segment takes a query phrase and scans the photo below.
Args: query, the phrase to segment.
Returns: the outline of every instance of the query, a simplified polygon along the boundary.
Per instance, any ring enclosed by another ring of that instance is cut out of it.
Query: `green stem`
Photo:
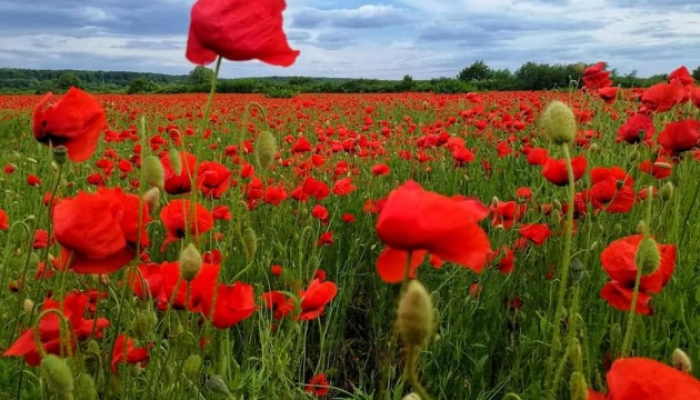
[[[398,330],[395,325],[392,328],[392,334],[389,343],[389,348],[386,355],[382,369],[382,375],[377,399],[382,400],[390,378],[392,367],[392,362],[399,336]],[[412,252],[408,252],[407,260],[404,272],[404,277],[400,291],[400,295],[404,293],[408,284],[410,276],[410,271]]]
[[[419,354],[418,352],[419,346],[412,345],[407,348],[407,364],[404,376],[411,386],[414,392],[419,396],[421,400],[430,400],[432,399],[425,389],[421,384],[417,377],[417,362]]]
[[[620,353],[620,357],[627,357],[631,348],[633,339],[633,332],[634,322],[636,318],[636,307],[639,294],[641,280],[643,273],[643,265],[637,265],[637,271],[633,293],[624,337]],[[650,239],[650,231],[649,227],[651,223],[653,193],[651,185],[648,189],[646,203],[646,222],[644,230],[644,240]]]
[[[552,378],[554,362],[561,348],[560,325],[561,320],[564,314],[564,308],[565,296],[568,286],[570,259],[573,231],[572,231],[574,215],[575,185],[575,181],[568,144],[564,142],[562,149],[566,163],[569,183],[568,188],[568,205],[565,223],[564,244],[564,248],[562,253],[560,283],[558,297],[553,324],[550,356],[547,362],[547,370],[545,382],[545,388],[549,388],[553,385]]]

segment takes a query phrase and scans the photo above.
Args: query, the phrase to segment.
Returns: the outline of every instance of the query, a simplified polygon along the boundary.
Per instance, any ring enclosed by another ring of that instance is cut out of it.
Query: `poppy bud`
[[[241,234],[242,242],[245,253],[248,260],[251,260],[255,256],[257,249],[257,236],[255,231],[251,227],[247,227],[243,229]]]
[[[673,183],[669,181],[661,188],[660,192],[660,196],[663,201],[668,201],[672,198],[674,190],[675,189]]]
[[[65,146],[57,146],[52,148],[53,159],[59,166],[65,164],[66,160],[67,160],[68,150]]]
[[[643,234],[646,230],[646,224],[644,220],[640,220],[637,225],[636,228],[636,233],[641,234]]]
[[[418,394],[414,393],[410,393],[408,394],[401,399],[403,400],[421,400],[420,396]]]
[[[681,349],[678,348],[673,351],[672,356],[672,363],[673,367],[683,372],[688,373],[692,372],[692,363],[687,354]]]
[[[575,116],[570,107],[561,101],[555,100],[547,106],[542,117],[542,123],[546,136],[555,143],[558,144],[572,143],[574,141],[577,129]]]
[[[650,274],[656,271],[660,263],[660,255],[657,244],[652,238],[644,238],[640,243],[636,254],[635,261],[638,268],[640,268],[644,275]]]
[[[86,373],[81,373],[75,378],[74,400],[97,400],[98,396],[96,387],[95,382],[93,378],[90,374]]]
[[[191,354],[185,361],[182,368],[183,374],[186,378],[192,381],[199,381],[200,370],[202,363],[202,357],[196,354]]]
[[[275,138],[271,132],[267,131],[263,131],[259,136],[255,144],[255,157],[258,167],[262,170],[266,170],[271,166],[275,159],[275,155],[277,151],[277,144]]]
[[[408,285],[406,290],[399,301],[396,324],[402,339],[406,346],[419,346],[430,336],[433,329],[433,323],[434,315],[431,298],[425,287],[421,283],[416,280],[412,280]]]
[[[149,155],[143,159],[141,166],[143,175],[145,181],[149,187],[157,187],[162,189],[164,186],[164,170],[160,159],[152,155]]]
[[[181,277],[186,281],[190,282],[196,277],[200,270],[202,265],[202,257],[200,253],[194,245],[191,243],[181,252],[179,260]]]
[[[583,375],[580,371],[576,371],[571,374],[570,384],[571,400],[586,400],[588,397],[588,389],[587,384]]]
[[[57,398],[67,400],[72,399],[72,393],[74,389],[74,380],[73,375],[67,363],[56,355],[50,354],[43,358],[40,365],[40,376],[45,385],[47,394],[53,395]]]
[[[561,211],[563,210],[563,206],[562,206],[561,202],[555,199],[552,203],[552,208],[555,210]]]
[[[213,375],[205,382],[204,387],[214,392],[219,393],[228,394],[230,391],[228,387],[220,375]]]
[[[556,221],[562,220],[561,219],[561,212],[558,210],[554,209],[551,214],[553,219]]]
[[[143,196],[143,200],[147,205],[149,210],[155,210],[159,204],[160,196],[160,190],[156,187],[151,187]]]
[[[169,151],[169,158],[171,167],[173,171],[176,176],[180,175],[182,172],[182,162],[180,154],[175,148],[171,148]]]
[[[498,197],[494,196],[493,196],[491,201],[491,205],[495,207],[497,206],[500,201]]]
[[[600,149],[598,144],[596,143],[592,143],[589,147],[589,151],[594,152],[599,151]]]
[[[666,169],[670,170],[673,168],[672,165],[666,162],[656,162],[652,164],[654,167]]]
[[[147,338],[150,333],[152,333],[157,322],[157,318],[153,311],[137,311],[134,318],[132,325],[133,336],[135,339],[139,339],[143,340]]]
[[[34,306],[34,302],[30,299],[25,299],[23,303],[23,309],[25,313],[30,314],[32,313]]]

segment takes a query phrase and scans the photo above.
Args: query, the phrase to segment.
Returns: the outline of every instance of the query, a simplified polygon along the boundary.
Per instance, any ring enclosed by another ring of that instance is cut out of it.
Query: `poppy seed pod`
[[[194,245],[191,243],[181,252],[179,260],[181,277],[186,281],[189,282],[195,279],[201,268],[202,264],[202,257],[200,253]]]
[[[259,136],[255,144],[255,157],[258,167],[262,170],[267,170],[273,164],[277,150],[277,144],[275,138],[271,132],[267,131],[263,131]]]
[[[575,115],[569,106],[562,102],[555,100],[549,104],[545,110],[541,120],[546,134],[554,143],[559,144],[571,143],[574,141],[577,129]]]
[[[67,147],[63,146],[56,146],[52,148],[53,160],[59,165],[63,165],[67,161],[68,151]]]
[[[162,189],[164,186],[164,170],[161,161],[156,156],[150,155],[143,159],[142,164],[142,171],[144,179],[149,187],[156,187]]]
[[[430,296],[425,287],[416,280],[412,280],[408,285],[406,290],[399,301],[396,324],[397,328],[402,340],[406,346],[420,346],[432,333],[434,322],[434,313]]]
[[[661,259],[657,244],[652,238],[644,238],[640,243],[635,257],[635,261],[638,268],[640,268],[644,275],[650,274],[656,271],[660,263]]]
[[[43,358],[40,365],[40,376],[45,385],[46,390],[48,394],[55,394],[56,398],[68,400],[72,398],[72,393],[74,389],[74,379],[71,371],[67,363],[56,355],[50,354]]]
[[[678,348],[673,351],[672,356],[672,363],[673,367],[683,372],[688,373],[692,372],[692,363],[690,359],[686,353]]]

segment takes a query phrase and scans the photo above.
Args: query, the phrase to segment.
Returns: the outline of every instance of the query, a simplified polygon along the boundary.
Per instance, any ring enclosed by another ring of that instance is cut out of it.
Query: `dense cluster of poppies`
[[[357,238],[385,246],[376,256],[376,277],[387,283],[401,283],[431,272],[417,269],[427,260],[435,268],[452,263],[478,274],[491,267],[506,275],[517,273],[516,259],[544,247],[566,231],[564,214],[572,210],[574,236],[593,215],[628,214],[643,201],[657,196],[682,159],[700,161],[700,123],[690,112],[700,105],[700,90],[684,66],[670,73],[668,81],[646,89],[622,90],[614,87],[604,63],[594,64],[583,71],[583,88],[571,105],[578,124],[572,158],[557,155],[540,137],[536,122],[545,103],[559,95],[548,93],[486,93],[451,96],[416,94],[361,96],[306,96],[282,102],[254,97],[269,111],[266,118],[254,111],[240,119],[251,96],[217,98],[210,116],[190,107],[199,96],[131,98],[109,94],[98,98],[73,87],[57,101],[51,96],[10,98],[7,103],[18,110],[33,107],[32,137],[53,149],[57,170],[67,162],[84,163],[90,174],[52,193],[35,173],[19,171],[29,187],[44,190],[43,202],[49,221],[38,220],[30,250],[46,249],[47,258],[37,262],[34,282],[26,277],[9,282],[15,293],[30,285],[47,285],[56,274],[86,277],[85,281],[110,285],[164,320],[170,311],[196,318],[196,329],[229,329],[263,310],[272,330],[286,321],[295,324],[324,317],[324,311],[340,291],[334,280],[340,267],[311,264],[291,280],[274,247],[260,242],[250,222],[279,212],[297,215],[298,228],[317,226],[314,257],[335,244],[334,229],[347,240],[358,217],[372,222],[377,238]],[[71,356],[90,340],[103,338],[108,328],[116,329],[109,366],[115,375],[123,363],[147,365],[154,342],[137,339],[103,314],[104,288],[87,286],[46,292],[36,319],[24,326],[2,355],[23,358],[29,366],[38,366],[48,354]],[[240,1],[198,0],[193,7],[186,57],[205,66],[220,57],[236,61],[256,59],[281,67],[293,64],[300,52],[290,48],[282,27],[283,0],[250,3]],[[653,315],[652,299],[670,283],[677,263],[677,245],[656,243],[647,232],[613,239],[602,251],[599,264],[610,280],[599,288],[600,297],[617,310]],[[646,358],[615,359],[607,373],[606,395],[590,390],[589,399],[688,399],[700,397],[700,383],[686,373]],[[526,178],[510,200],[471,190],[448,196],[428,189],[435,169],[448,168],[488,180],[502,179],[504,160],[512,161]],[[252,259],[262,245],[270,265],[268,290],[256,293],[259,282],[245,283],[225,273],[227,258]],[[588,160],[606,138],[620,146],[636,146],[631,159],[597,166]],[[326,375],[315,370],[304,390],[321,397],[331,392]],[[589,125],[599,112],[619,121],[616,138]],[[432,123],[390,113],[394,109],[420,113],[430,109],[437,117]],[[575,191],[573,203],[539,194],[567,186]],[[0,232],[22,217],[0,207]],[[6,179],[16,179],[18,166],[8,162],[3,169]],[[658,258],[639,259],[646,240]],[[158,127],[142,131],[136,122],[140,115]],[[361,199],[362,209],[344,209],[349,198]],[[509,309],[520,309],[523,299],[508,299]],[[467,291],[476,299],[482,291],[478,284]],[[660,125],[659,115],[678,117]],[[489,237],[503,233],[497,247]],[[553,279],[557,266],[551,266],[546,278]],[[273,231],[268,220],[257,228]],[[652,192],[638,182],[651,182]],[[129,121],[124,127],[118,115]]]

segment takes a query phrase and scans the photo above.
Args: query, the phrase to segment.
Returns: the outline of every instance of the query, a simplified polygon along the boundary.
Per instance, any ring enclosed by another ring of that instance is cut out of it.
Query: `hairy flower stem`
[[[383,363],[381,380],[377,399],[382,400],[389,381],[392,370],[392,362],[399,336],[399,332],[395,323],[392,328],[392,334],[389,343],[389,347]],[[409,281],[412,252],[408,252],[407,260],[404,272],[404,277],[400,291],[399,299],[406,289]]]
[[[414,392],[419,396],[421,400],[432,400],[432,399],[427,392],[418,379],[416,373],[420,348],[418,346],[412,345],[407,347],[407,363],[404,375]]]
[[[550,355],[547,361],[547,365],[545,379],[545,388],[549,389],[555,384],[552,381],[552,376],[554,372],[554,360],[558,357],[561,346],[560,324],[564,314],[564,307],[565,297],[568,286],[569,272],[573,230],[575,187],[575,181],[569,148],[567,143],[562,143],[562,149],[566,163],[569,183],[568,188],[568,204],[565,223],[564,242],[564,246],[562,254],[560,280],[559,290],[553,323]]]
[[[623,340],[620,352],[621,357],[628,357],[632,345],[633,337],[634,322],[636,318],[636,308],[643,271],[642,265],[637,265],[637,271],[627,323]],[[652,211],[653,192],[651,185],[648,189],[646,203],[646,222],[644,230],[644,241],[650,237],[650,230]]]

